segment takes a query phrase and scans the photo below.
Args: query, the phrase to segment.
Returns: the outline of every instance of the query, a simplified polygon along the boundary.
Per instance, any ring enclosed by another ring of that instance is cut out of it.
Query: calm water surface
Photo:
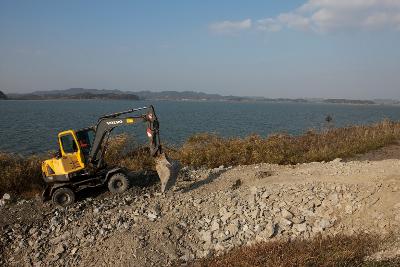
[[[357,124],[366,124],[379,121],[385,118],[400,120],[400,106],[368,106],[313,104],[283,103],[245,103],[223,102],[141,101],[112,101],[90,100],[55,100],[53,101],[0,101],[0,151],[17,152],[27,154],[45,152],[56,148],[56,137],[58,132],[67,129],[77,129],[93,125],[101,115],[153,104],[160,120],[161,136],[164,142],[172,144],[181,144],[188,136],[201,132],[214,132],[226,136],[245,136],[252,133],[256,133],[264,136],[276,132],[286,132],[292,134],[300,134],[311,128],[319,129],[324,126],[324,119],[329,114],[333,117],[335,126],[343,126]],[[145,140],[145,126],[138,125],[134,127],[125,127],[123,131],[132,134],[141,142]]]

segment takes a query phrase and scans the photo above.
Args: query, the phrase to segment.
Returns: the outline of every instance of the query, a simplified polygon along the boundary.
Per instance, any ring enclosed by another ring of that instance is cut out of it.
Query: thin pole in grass
[[[334,128],[334,123],[333,116],[329,114],[325,117],[325,127],[326,131],[328,131],[333,128]]]

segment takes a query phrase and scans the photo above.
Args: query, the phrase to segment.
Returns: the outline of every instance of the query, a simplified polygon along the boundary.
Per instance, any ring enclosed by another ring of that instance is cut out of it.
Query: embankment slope
[[[54,209],[35,200],[24,201],[16,200],[2,208],[0,222],[1,235],[0,240],[1,250],[0,265],[34,265],[97,266],[102,265],[161,266],[190,261],[261,241],[280,240],[299,238],[308,239],[320,234],[327,235],[343,234],[352,235],[361,232],[383,236],[399,232],[400,226],[400,145],[394,145],[345,161],[339,159],[329,162],[300,164],[287,166],[264,164],[196,170],[184,169],[174,190],[163,195],[157,193],[158,183],[146,188],[133,188],[123,195],[115,196],[105,193],[98,196],[84,197],[76,204],[65,210]],[[395,235],[390,246],[381,248],[376,258],[395,257],[400,251],[400,245]]]

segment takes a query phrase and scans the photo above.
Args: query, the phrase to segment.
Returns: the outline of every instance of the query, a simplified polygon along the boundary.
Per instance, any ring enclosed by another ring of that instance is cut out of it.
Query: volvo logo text
[[[109,125],[114,125],[121,124],[124,122],[121,120],[116,120],[118,121],[114,121],[106,122],[108,126]]]

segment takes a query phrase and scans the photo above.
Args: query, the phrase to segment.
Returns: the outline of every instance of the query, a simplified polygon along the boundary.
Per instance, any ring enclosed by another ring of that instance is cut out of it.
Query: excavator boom
[[[140,121],[145,121],[147,124],[147,128],[146,132],[149,142],[150,154],[155,158],[156,168],[158,174],[161,182],[161,191],[163,192],[174,186],[179,170],[179,163],[168,158],[162,150],[159,132],[159,122],[153,106],[149,106],[115,113],[103,116],[98,120],[95,132],[96,132],[92,148],[89,155],[89,163],[99,168],[103,164],[104,153],[106,149],[109,136],[112,130],[116,127],[124,125],[130,125]],[[137,112],[143,110],[147,110],[147,114],[125,117],[120,116]]]
[[[147,124],[147,133],[149,140],[150,152],[153,157],[155,157],[162,153],[159,135],[159,123],[153,106],[149,106],[111,114],[100,117],[95,127],[95,135],[88,159],[89,163],[99,168],[103,162],[104,154],[107,147],[109,135],[117,127],[125,125],[131,125],[144,120]],[[126,116],[122,117],[124,115],[140,111],[143,110],[147,110],[146,114]]]

